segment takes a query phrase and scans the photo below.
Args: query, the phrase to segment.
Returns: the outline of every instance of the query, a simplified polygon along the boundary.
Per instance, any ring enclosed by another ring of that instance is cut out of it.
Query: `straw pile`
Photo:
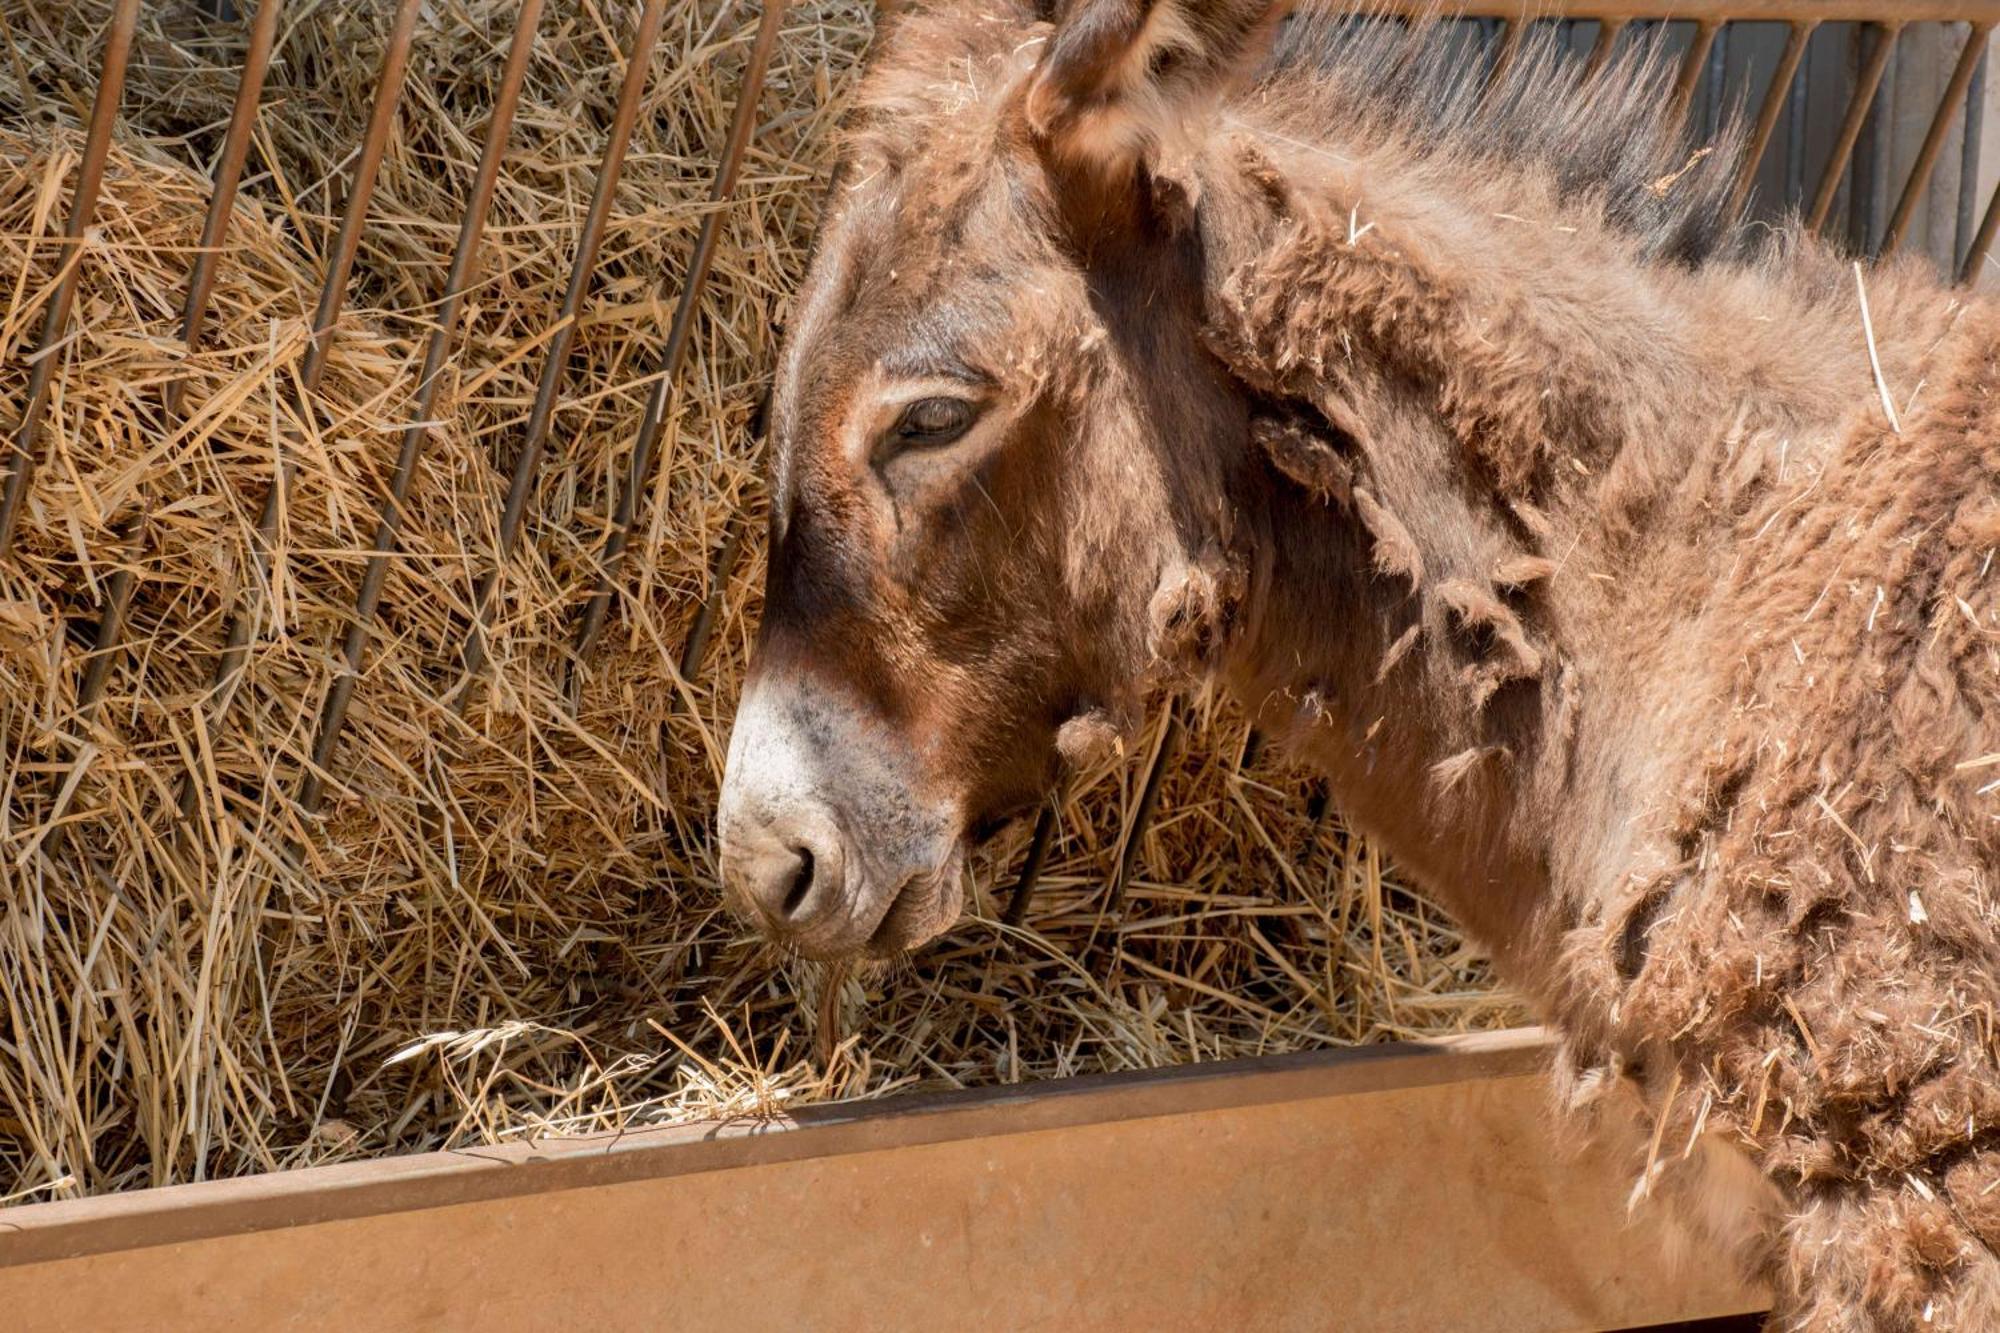
[[[1074,792],[1026,929],[998,925],[1018,830],[978,867],[973,916],[898,969],[836,979],[770,954],[721,911],[707,825],[762,568],[740,561],[702,678],[682,682],[673,667],[726,522],[760,503],[748,424],[810,236],[834,123],[870,32],[854,0],[808,0],[790,12],[614,614],[571,707],[559,684],[577,607],[586,598],[757,16],[753,8],[693,0],[672,9],[521,548],[505,569],[488,674],[461,720],[445,704],[479,576],[494,565],[498,508],[611,114],[636,4],[575,0],[550,5],[462,330],[323,814],[306,817],[295,796],[353,601],[512,25],[506,0],[453,0],[430,7],[322,392],[305,408],[297,381],[308,321],[387,27],[379,7],[293,0],[202,348],[187,356],[173,335],[244,38],[241,25],[205,26],[186,5],[147,5],[121,127],[46,423],[44,456],[0,594],[0,1197],[41,1199],[516,1135],[775,1109],[796,1101],[1194,1061],[1503,1023],[1518,1016],[1473,952],[1331,817],[1314,822],[1306,782],[1263,764],[1239,772],[1242,721],[1202,705],[1119,914],[1105,912],[1106,882],[1137,787],[1136,764],[1111,764]],[[0,422],[18,422],[35,331],[51,287],[109,0],[0,0]],[[108,580],[121,569],[136,577],[129,638],[99,709],[81,712],[77,693]],[[253,525],[281,449],[297,464],[268,593],[255,583]],[[229,618],[246,600],[262,608],[251,666],[227,702],[209,688]],[[179,416],[161,397],[176,376],[188,385]]]

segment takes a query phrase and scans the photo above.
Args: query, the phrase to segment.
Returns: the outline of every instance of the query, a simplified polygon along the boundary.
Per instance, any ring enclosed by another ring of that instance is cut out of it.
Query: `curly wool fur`
[[[1760,476],[1732,491],[1731,459],[1703,458],[1694,475],[1634,467],[1624,432],[1556,421],[1503,378],[1443,370],[1521,352],[1506,341],[1460,357],[1451,318],[1380,320],[1368,336],[1389,345],[1336,362],[1330,344],[1356,309],[1412,308],[1382,290],[1426,290],[1390,265],[1420,262],[1385,239],[1386,266],[1302,229],[1294,248],[1237,270],[1213,340],[1304,401],[1328,389],[1374,399],[1384,367],[1422,387],[1453,456],[1484,480],[1483,541],[1464,542],[1468,515],[1409,482],[1388,482],[1417,442],[1383,430],[1353,467],[1353,496],[1375,569],[1403,577],[1450,632],[1432,647],[1432,669],[1462,683],[1463,697],[1427,696],[1460,742],[1430,766],[1437,819],[1479,818],[1457,796],[1477,773],[1512,791],[1485,802],[1530,826],[1560,827],[1564,809],[1525,801],[1536,786],[1573,801],[1576,774],[1644,766],[1648,783],[1628,787],[1629,818],[1654,821],[1657,846],[1613,879],[1556,875],[1518,933],[1550,937],[1559,960],[1538,988],[1587,1063],[1631,1069],[1656,1142],[1705,1146],[1642,1164],[1639,1198],[1696,1197],[1715,1144],[1743,1148],[1788,1200],[1775,1227],[1706,1225],[1787,1298],[1781,1326],[1820,1330],[1983,1328],[2000,1321],[2000,1260],[1995,1257],[2000,1131],[2000,824],[1987,757],[2000,750],[2000,620],[1989,575],[2000,536],[2000,314],[1964,310],[1905,378],[1926,388],[1898,437],[1859,403],[1795,485]],[[1502,686],[1540,680],[1573,652],[1589,658],[1595,689],[1675,694],[1643,651],[1664,637],[1703,662],[1684,682],[1698,696],[1667,705],[1683,722],[1640,761],[1612,734],[1559,735],[1554,696],[1540,694],[1526,718],[1481,721]],[[1636,637],[1623,649],[1573,650],[1566,612],[1533,602],[1558,577],[1549,550],[1566,530],[1593,563],[1660,581],[1607,617]],[[1719,511],[1728,522],[1667,560],[1643,548],[1691,504]],[[1515,489],[1550,517],[1548,535],[1506,521]],[[1712,431],[1723,454],[1732,436],[1693,413],[1673,433]],[[1572,481],[1549,460],[1589,456]]]
[[[1879,1327],[1953,1314],[1962,1328],[1999,1313],[1992,1202],[2000,1181],[2000,912],[1995,883],[2000,841],[1984,758],[1996,748],[1995,674],[2000,635],[1988,573],[2000,535],[2000,318],[1985,309],[1964,319],[1939,359],[1931,402],[1898,436],[1871,424],[1854,432],[1829,462],[1810,507],[1773,494],[1737,521],[1747,556],[1710,601],[1710,623],[1737,626],[1731,687],[1674,831],[1695,865],[1660,877],[1643,967],[1625,983],[1606,1038],[1622,1050],[1669,1050],[1688,1091],[1664,1112],[1672,1126],[1704,1107],[1710,1128],[1736,1135],[1804,1204],[1789,1224],[1782,1282],[1814,1295],[1805,1326]],[[1573,990],[1602,987],[1607,924],[1572,932]]]

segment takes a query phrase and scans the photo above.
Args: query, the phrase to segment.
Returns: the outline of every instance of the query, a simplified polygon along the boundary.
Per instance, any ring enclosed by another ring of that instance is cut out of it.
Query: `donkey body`
[[[1663,1199],[1778,1293],[1780,1328],[2000,1328],[2000,794],[2000,598],[2000,311],[1902,265],[1861,272],[1793,235],[1745,235],[1722,219],[1731,154],[1689,155],[1657,117],[1658,75],[1641,61],[1579,84],[1532,52],[1494,89],[1456,77],[1433,36],[1384,27],[1343,37],[1246,2],[1080,0],[1054,20],[998,2],[911,13],[880,39],[778,380],[769,599],[722,796],[725,877],[774,934],[811,956],[904,949],[951,923],[964,843],[1034,798],[1068,761],[1130,725],[1144,690],[1164,678],[1218,679],[1332,782],[1339,802],[1474,933],[1563,1036],[1562,1097],[1632,1143],[1635,1201]]]

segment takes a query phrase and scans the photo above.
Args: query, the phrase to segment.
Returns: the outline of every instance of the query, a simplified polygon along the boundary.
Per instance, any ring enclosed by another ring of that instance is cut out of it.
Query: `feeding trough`
[[[1160,1327],[1221,1321],[1259,1327],[1479,1328],[1499,1333],[1619,1329],[1756,1311],[1761,1298],[1710,1265],[1672,1263],[1653,1228],[1626,1223],[1622,1193],[1602,1160],[1561,1150],[1550,1140],[1541,1034],[1525,1031],[801,1111],[788,1119],[678,1127],[416,1156],[21,1209],[0,1223],[0,1294],[23,1330],[208,1328],[221,1324],[443,1329],[506,1326],[858,1328],[972,1320],[985,1327]]]

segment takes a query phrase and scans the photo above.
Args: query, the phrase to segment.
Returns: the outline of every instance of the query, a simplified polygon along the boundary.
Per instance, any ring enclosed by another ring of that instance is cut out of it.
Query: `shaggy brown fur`
[[[783,377],[769,643],[880,695],[973,830],[1048,780],[1059,733],[1101,735],[1161,666],[1214,672],[1331,778],[1338,798],[1483,939],[1564,1036],[1567,1101],[1634,1113],[1634,1202],[1667,1197],[1779,1293],[1778,1327],[1822,1330],[2000,1327],[2000,723],[1993,711],[2000,664],[2000,312],[1903,265],[1860,273],[1789,233],[1760,242],[1715,224],[1731,151],[1693,156],[1653,119],[1658,72],[1631,62],[1579,87],[1531,51],[1492,93],[1453,76],[1426,35],[1293,25],[1260,75],[1248,76],[1273,26],[1266,4],[1078,0],[1051,31],[1026,11],[946,7],[909,16],[883,41]],[[884,366],[970,363],[1010,415],[971,451],[844,466],[837,431]],[[1880,383],[1860,314],[1866,283]]]

